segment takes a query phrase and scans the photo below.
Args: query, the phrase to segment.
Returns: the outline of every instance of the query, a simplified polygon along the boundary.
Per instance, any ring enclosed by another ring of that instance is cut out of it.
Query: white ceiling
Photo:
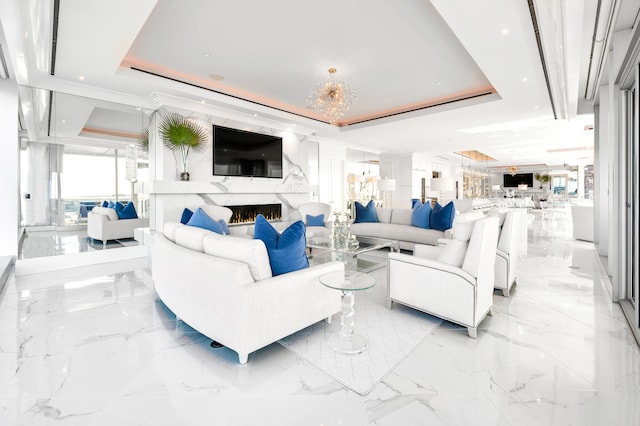
[[[337,141],[374,152],[429,152],[456,158],[454,150],[479,150],[498,160],[490,165],[563,164],[590,163],[593,152],[593,122],[589,102],[584,99],[587,66],[593,34],[597,0],[534,0],[558,119],[555,120],[527,0],[409,0],[327,1],[311,3],[292,0],[253,1],[171,0],[114,0],[107,2],[68,0],[60,2],[54,76],[50,75],[52,38],[53,1],[25,2],[6,0],[0,16],[18,83],[153,109],[165,104],[217,114],[225,113],[275,121],[315,135],[316,139]],[[330,66],[338,69],[337,78],[346,80],[359,94],[339,126],[330,125],[306,106],[307,97],[317,82],[327,77]],[[86,127],[129,133],[141,114],[135,108],[132,117],[125,118],[119,108],[78,106],[73,104],[73,133]],[[56,118],[62,117],[59,103]]]

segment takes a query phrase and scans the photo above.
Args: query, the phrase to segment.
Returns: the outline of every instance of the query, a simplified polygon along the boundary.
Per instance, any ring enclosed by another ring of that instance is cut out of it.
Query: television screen
[[[520,173],[515,175],[507,174],[503,174],[503,187],[508,188],[512,188],[516,187],[521,184],[526,184],[529,188],[533,188],[533,173]]]
[[[282,137],[256,133],[213,125],[213,175],[220,176],[238,176],[282,178]]]

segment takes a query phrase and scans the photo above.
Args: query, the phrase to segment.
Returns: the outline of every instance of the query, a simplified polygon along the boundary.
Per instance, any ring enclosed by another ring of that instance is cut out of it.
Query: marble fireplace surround
[[[300,181],[288,182],[287,179],[274,181],[269,179],[234,178],[218,182],[153,181],[146,190],[149,194],[152,206],[151,210],[150,225],[151,229],[162,229],[163,223],[179,221],[184,208],[192,209],[204,204],[228,206],[281,204],[281,223],[286,224],[301,218],[298,209],[299,205],[309,201],[309,185],[305,182]],[[252,223],[246,225],[236,224],[236,228],[245,227],[247,232],[252,232]]]

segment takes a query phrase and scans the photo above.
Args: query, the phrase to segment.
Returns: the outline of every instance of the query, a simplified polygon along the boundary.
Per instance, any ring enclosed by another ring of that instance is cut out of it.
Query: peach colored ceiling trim
[[[469,150],[465,151],[459,151],[455,153],[457,154],[467,158],[471,159],[475,161],[496,161],[496,159],[488,155],[476,150]]]
[[[121,66],[154,75],[158,77],[172,80],[179,83],[191,85],[198,88],[214,91],[224,95],[230,96],[315,120],[329,124],[328,120],[320,114],[310,109],[298,107],[247,91],[226,85],[222,83],[178,71],[130,56],[126,56],[122,62]],[[495,88],[490,85],[441,97],[379,111],[372,114],[358,116],[354,118],[334,123],[338,127],[342,127],[423,109],[496,93]]]
[[[138,139],[141,134],[128,132],[114,130],[102,129],[90,127],[82,127],[81,133],[86,133],[104,135],[134,139]]]

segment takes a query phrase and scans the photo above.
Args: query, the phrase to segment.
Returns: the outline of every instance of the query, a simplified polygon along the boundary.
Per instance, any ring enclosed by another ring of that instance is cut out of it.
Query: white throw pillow
[[[455,240],[451,240],[442,250],[440,254],[437,259],[439,262],[447,264],[458,267],[461,267],[464,261],[465,256],[467,249],[468,243],[463,241]]]
[[[206,236],[203,238],[204,252],[210,255],[220,257],[225,259],[243,262],[248,266],[254,280],[258,281],[272,277],[272,272],[269,260],[268,253],[264,244],[261,240],[230,236],[222,238],[216,238],[212,236]]]
[[[175,227],[175,242],[176,244],[189,249],[200,252],[204,252],[203,238],[208,235],[217,236],[217,238],[223,238],[224,236],[202,228],[191,226]]]
[[[222,219],[228,224],[230,219],[232,215],[232,210],[226,207],[214,205],[201,205],[200,208],[211,218],[216,221]]]

